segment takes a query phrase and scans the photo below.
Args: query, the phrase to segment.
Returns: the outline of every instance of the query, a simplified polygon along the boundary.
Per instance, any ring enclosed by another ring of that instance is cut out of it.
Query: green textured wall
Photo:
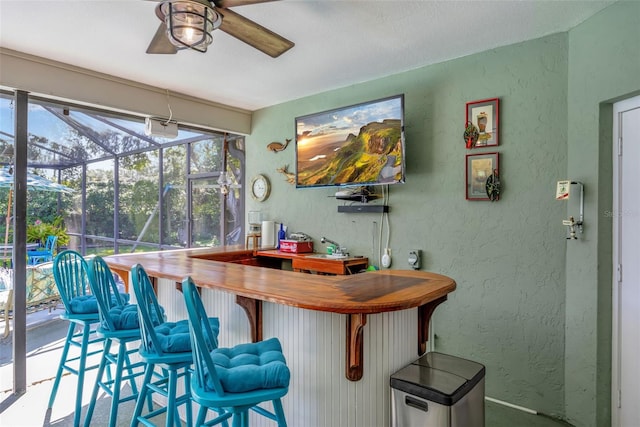
[[[381,222],[378,214],[338,214],[333,189],[296,189],[274,170],[287,164],[294,170],[294,147],[278,153],[267,152],[266,144],[294,137],[294,117],[399,93],[405,93],[407,164],[407,184],[390,187],[392,268],[407,269],[408,249],[417,248],[423,250],[423,269],[451,276],[459,284],[457,289],[435,314],[436,350],[477,360],[487,366],[487,396],[557,414],[563,411],[564,296],[565,234],[562,224],[564,203],[554,201],[555,181],[566,178],[566,127],[567,35],[561,34],[499,49],[278,105],[254,113],[247,151],[248,181],[254,173],[266,173],[274,184],[269,200],[259,205],[248,197],[248,211],[259,206],[266,216],[314,236],[317,247],[322,235],[346,245],[352,253],[378,259],[371,249],[375,231]],[[494,150],[499,152],[504,195],[498,203],[465,201],[465,148],[462,136],[466,101],[500,97],[501,145]]]
[[[319,250],[322,235],[346,245],[352,253],[378,259],[371,249],[382,219],[376,214],[338,214],[333,189],[296,190],[276,169],[287,164],[294,171],[294,146],[281,153],[267,152],[266,144],[294,137],[294,117],[399,93],[405,93],[407,160],[407,183],[390,188],[392,268],[405,269],[408,249],[423,249],[423,269],[449,275],[457,281],[459,287],[435,313],[436,350],[477,360],[487,366],[486,395],[567,419],[579,426],[607,426],[610,422],[611,328],[611,220],[601,213],[611,208],[611,103],[640,91],[640,1],[619,1],[569,32],[506,47],[281,104],[253,113],[252,133],[247,139],[247,180],[259,172],[270,176],[273,186],[271,198],[260,205],[247,196],[248,210],[261,209],[265,216],[312,235]],[[499,96],[501,128],[500,167],[505,192],[500,202],[469,202],[464,199],[465,151],[462,139],[466,102]],[[585,232],[579,241],[567,242],[561,221],[569,214],[566,203],[554,201],[555,181],[568,178],[584,181],[586,190]]]
[[[567,250],[566,287],[566,362],[565,379],[567,420],[580,426],[604,426],[610,424],[611,340],[611,240],[611,217],[605,214],[612,207],[612,145],[611,136],[612,102],[640,92],[640,1],[621,1],[601,12],[569,32],[568,131],[568,170],[571,178],[584,181],[586,190],[585,203],[585,237],[576,245],[568,245]]]

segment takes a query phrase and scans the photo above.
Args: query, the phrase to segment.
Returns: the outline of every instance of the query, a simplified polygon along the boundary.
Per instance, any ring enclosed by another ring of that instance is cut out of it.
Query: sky
[[[403,119],[403,97],[396,97],[378,101],[374,101],[296,118],[297,134],[297,143],[303,145],[310,142],[317,143],[343,141],[349,133],[357,135],[361,127],[369,123],[386,119]]]

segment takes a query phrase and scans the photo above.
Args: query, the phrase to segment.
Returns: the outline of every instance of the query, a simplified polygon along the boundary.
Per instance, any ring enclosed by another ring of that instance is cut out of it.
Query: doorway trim
[[[613,168],[612,191],[613,198],[612,203],[612,283],[612,343],[611,398],[611,427],[620,427],[620,421],[621,383],[622,374],[621,369],[620,334],[621,313],[620,308],[620,284],[622,271],[620,265],[620,242],[619,238],[620,228],[620,192],[621,172],[620,168],[622,149],[621,133],[622,127],[621,114],[634,109],[640,108],[640,95],[618,102],[613,105],[613,137],[612,141],[613,147],[612,154]]]

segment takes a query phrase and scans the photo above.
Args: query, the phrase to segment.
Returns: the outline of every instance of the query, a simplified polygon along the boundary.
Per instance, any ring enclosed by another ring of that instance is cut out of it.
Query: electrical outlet
[[[422,252],[418,249],[414,249],[409,251],[408,261],[409,267],[413,268],[414,269],[420,269],[421,253]]]

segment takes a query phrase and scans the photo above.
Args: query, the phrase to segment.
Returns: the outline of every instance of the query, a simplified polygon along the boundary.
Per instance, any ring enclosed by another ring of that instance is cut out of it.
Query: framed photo
[[[479,135],[477,141],[468,148],[475,148],[493,146],[499,146],[499,98],[488,99],[469,102],[466,105],[466,123],[472,123],[478,129]]]
[[[487,190],[488,178],[495,176],[499,176],[499,154],[497,152],[493,153],[473,154],[466,155],[466,200],[497,200],[495,197],[491,198]]]

